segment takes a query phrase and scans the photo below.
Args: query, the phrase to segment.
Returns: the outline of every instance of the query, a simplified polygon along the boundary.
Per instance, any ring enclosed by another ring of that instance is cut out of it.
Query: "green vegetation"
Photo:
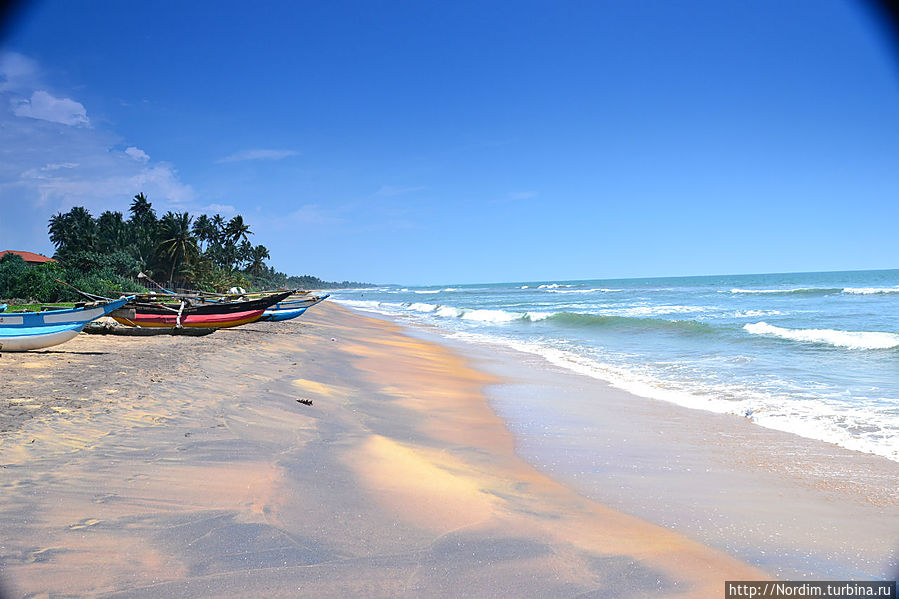
[[[58,261],[35,266],[27,265],[19,256],[8,254],[0,261],[0,298],[14,298],[47,302],[71,301],[79,298],[71,289],[57,282],[61,280],[88,293],[109,296],[146,290],[137,280],[141,272],[167,287],[222,292],[234,286],[252,290],[287,288],[336,288],[369,286],[361,283],[345,281],[341,283],[329,282],[308,275],[297,277],[278,272],[265,263],[271,256],[265,245],[254,245],[248,240],[253,233],[240,214],[226,221],[221,215],[201,215],[195,218],[186,212],[168,212],[159,219],[147,197],[141,193],[132,198],[127,221],[122,212],[106,211],[96,219],[83,207],[75,207],[67,212],[54,215],[49,222],[49,238],[56,248],[54,258]]]

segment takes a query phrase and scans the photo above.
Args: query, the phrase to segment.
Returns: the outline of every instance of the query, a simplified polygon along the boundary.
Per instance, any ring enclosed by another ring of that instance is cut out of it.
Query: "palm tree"
[[[51,218],[48,225],[50,240],[57,248],[56,255],[61,256],[79,251],[96,251],[98,243],[97,224],[85,207],[76,206],[66,213],[58,213]]]
[[[257,245],[250,251],[250,263],[247,270],[253,275],[257,276],[266,269],[265,260],[270,259],[270,253],[264,245]]]
[[[225,236],[226,224],[224,218],[219,214],[215,214],[211,220],[213,224],[216,229],[216,241],[221,243]]]
[[[156,215],[147,197],[142,192],[134,196],[129,211],[131,214],[131,222],[141,225],[156,223]]]
[[[66,246],[72,238],[72,234],[70,220],[67,215],[60,212],[51,217],[48,224],[50,241],[59,250]]]
[[[92,216],[86,208],[79,206],[75,206],[68,212],[74,237],[74,250],[94,251],[98,240],[96,222]]]
[[[248,241],[248,235],[253,234],[249,229],[249,226],[245,224],[241,215],[235,215],[227,224],[225,228],[226,237],[236,243],[241,240]]]
[[[159,222],[160,241],[157,246],[157,253],[163,260],[169,264],[169,270],[168,281],[173,280],[177,266],[187,265],[196,260],[199,254],[196,240],[191,233],[191,224],[192,218],[187,212],[177,213],[169,211]]]
[[[129,209],[131,216],[128,222],[128,233],[130,243],[128,247],[129,252],[139,261],[141,268],[148,268],[157,244],[158,224],[157,218],[150,202],[143,193],[135,195]]]
[[[200,244],[206,244],[201,246],[200,250],[204,252],[208,248],[209,244],[217,239],[219,230],[216,224],[207,215],[203,214],[196,219],[193,224],[192,231],[197,238]]]
[[[110,253],[124,249],[127,245],[127,227],[121,212],[105,211],[97,220],[98,245],[97,250],[106,253]]]
[[[236,256],[236,262],[235,267],[241,264],[250,263],[253,246],[247,240],[243,240],[237,247]]]

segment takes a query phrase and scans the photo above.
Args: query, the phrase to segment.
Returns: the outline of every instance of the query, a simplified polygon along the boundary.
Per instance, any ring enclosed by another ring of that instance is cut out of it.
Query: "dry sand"
[[[86,336],[50,350],[0,356],[0,475],[4,500],[0,506],[0,585],[9,596],[234,597],[635,597],[721,597],[724,579],[764,579],[767,574],[686,536],[601,505],[542,474],[516,455],[514,439],[486,401],[483,387],[497,382],[446,348],[406,334],[393,324],[360,316],[326,303],[294,322],[253,324],[201,338],[164,337],[142,338]]]

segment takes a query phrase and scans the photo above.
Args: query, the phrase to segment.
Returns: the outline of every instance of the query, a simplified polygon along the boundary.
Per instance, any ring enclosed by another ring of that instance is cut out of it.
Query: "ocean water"
[[[759,424],[899,461],[899,270],[572,281],[532,281],[515,283],[384,288],[334,292],[334,300],[350,308],[387,315],[412,325],[425,324],[448,336],[481,344],[498,344],[544,357],[550,363],[602,380],[635,394],[714,412],[738,414]]]

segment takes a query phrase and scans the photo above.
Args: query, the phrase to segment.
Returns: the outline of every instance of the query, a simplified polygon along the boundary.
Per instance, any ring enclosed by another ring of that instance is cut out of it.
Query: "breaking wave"
[[[890,349],[899,347],[899,334],[886,332],[848,331],[829,329],[793,329],[776,326],[763,322],[746,324],[743,328],[748,332],[752,334],[786,339],[794,341],[823,344],[838,347],[853,349]]]
[[[638,310],[632,314],[598,314],[569,312],[535,311],[516,312],[499,309],[475,309],[418,302],[405,303],[347,300],[338,300],[339,303],[352,307],[392,315],[413,313],[426,314],[442,318],[451,318],[483,323],[540,322],[571,328],[601,328],[649,331],[679,331],[703,334],[715,331],[714,327],[706,322],[691,320],[673,320],[647,317],[651,314],[662,314],[694,311],[692,307],[666,306]]]
[[[895,287],[893,288],[843,288],[842,293],[857,295],[889,294],[899,293],[899,287]]]
[[[548,288],[545,290],[551,293],[568,294],[582,294],[600,292],[606,292],[623,291],[618,289],[595,288],[587,289],[564,289]]]
[[[743,289],[735,288],[728,291],[720,290],[719,293],[744,294],[783,294],[806,295],[828,295],[843,292],[843,288],[804,288],[782,289]]]

